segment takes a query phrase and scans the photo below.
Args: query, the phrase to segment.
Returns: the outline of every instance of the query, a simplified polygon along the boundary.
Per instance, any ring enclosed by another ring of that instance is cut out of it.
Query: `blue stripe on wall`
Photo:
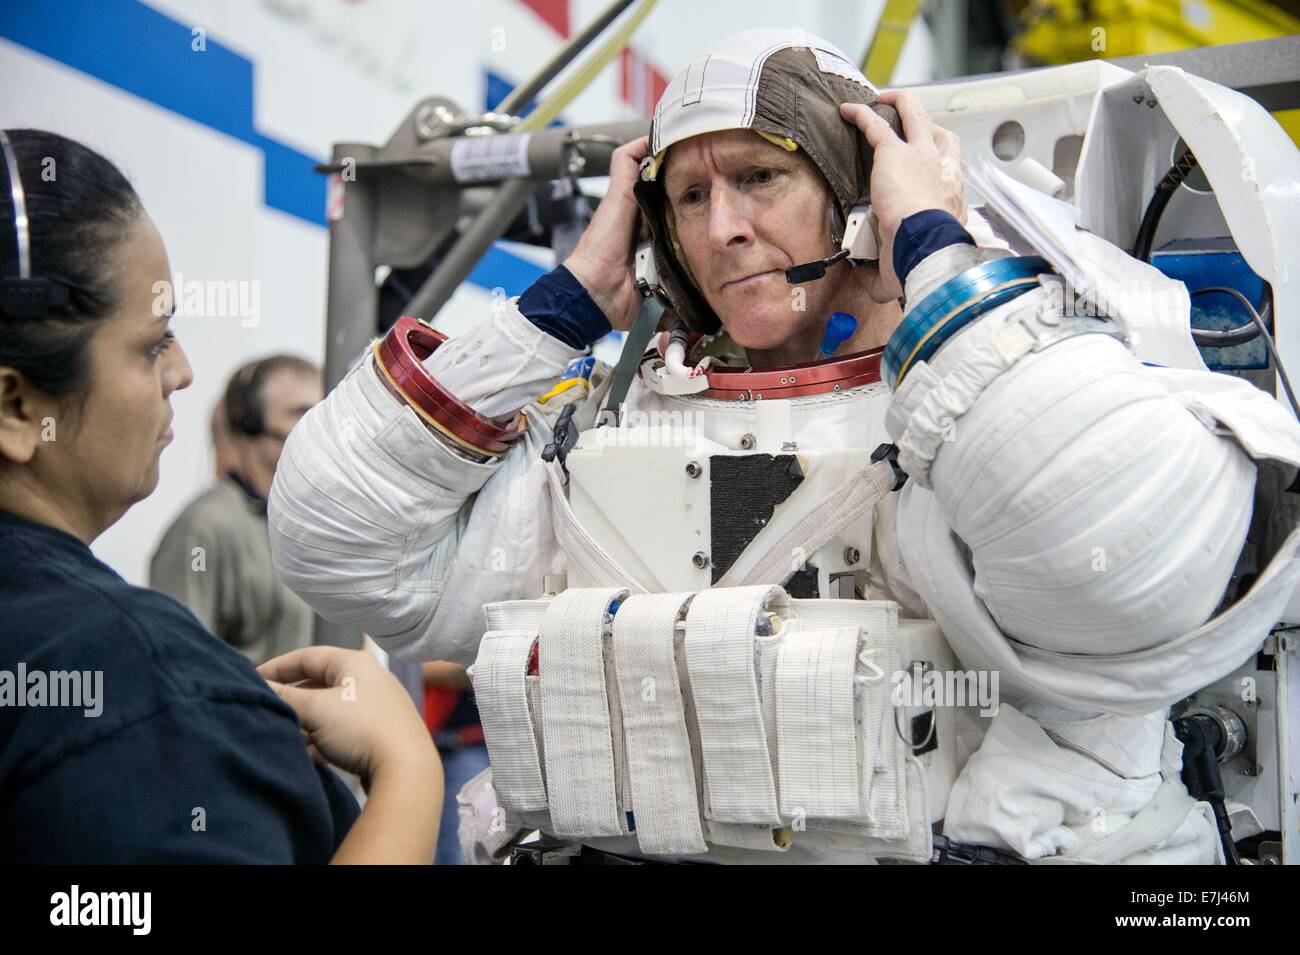
[[[45,2],[0,5],[0,35],[148,101],[259,149],[265,154],[264,199],[267,205],[317,225],[325,225],[325,178],[309,171],[316,160],[257,132],[254,122],[254,65],[207,34],[202,37],[203,49],[193,49],[200,42],[188,27],[135,0],[49,0]]]
[[[316,159],[256,130],[254,118],[254,64],[208,35],[203,37],[205,49],[195,50],[192,29],[136,0],[40,0],[36,3],[0,2],[0,36],[260,150],[264,157],[264,204],[315,225],[325,226],[326,178],[312,169]],[[537,266],[500,248],[492,248],[471,274],[468,281],[485,288],[504,287],[510,295],[520,294],[542,271]]]
[[[484,110],[489,111],[495,110],[513,90],[515,85],[491,70],[485,70],[485,97]],[[538,100],[534,98],[518,111],[518,115],[527,117],[538,105]],[[564,125],[563,117],[558,117],[549,123],[547,127],[556,127]]]
[[[468,276],[468,281],[476,285],[490,289],[499,287],[504,289],[506,295],[510,297],[520,295],[546,271],[528,260],[504,250],[497,245],[488,250]]]

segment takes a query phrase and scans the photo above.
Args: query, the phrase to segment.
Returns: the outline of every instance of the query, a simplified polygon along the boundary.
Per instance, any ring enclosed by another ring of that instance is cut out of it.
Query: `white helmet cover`
[[[872,151],[855,126],[842,120],[838,108],[842,102],[866,103],[901,133],[901,124],[893,107],[877,103],[878,90],[835,46],[802,30],[764,29],[739,32],[721,41],[712,51],[694,60],[670,82],[657,105],[650,131],[651,154],[645,161],[634,193],[653,234],[659,281],[679,319],[694,331],[711,334],[721,325],[679,261],[668,229],[668,213],[661,173],[666,152],[676,143],[704,133],[749,128],[776,142],[804,149],[826,180],[836,200],[838,223],[842,223],[854,205],[868,200]]]

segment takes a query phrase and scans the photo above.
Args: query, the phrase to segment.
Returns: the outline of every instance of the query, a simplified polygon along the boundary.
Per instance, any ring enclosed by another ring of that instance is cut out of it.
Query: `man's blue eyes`
[[[768,169],[759,169],[745,177],[742,182],[763,185],[772,183],[778,174],[778,170]],[[680,202],[686,205],[695,205],[706,195],[700,190],[690,190],[682,195]]]

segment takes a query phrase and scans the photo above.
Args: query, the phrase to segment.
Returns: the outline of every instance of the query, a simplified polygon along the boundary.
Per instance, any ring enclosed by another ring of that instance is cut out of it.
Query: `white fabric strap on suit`
[[[708,842],[714,845],[758,851],[785,851],[792,845],[794,836],[793,831],[787,827],[778,827],[766,825],[731,823],[705,819]]]
[[[734,565],[714,586],[723,587],[781,582],[789,576],[791,555],[799,552],[812,554],[839,533],[870,510],[891,491],[895,481],[895,474],[888,460],[866,464],[828,495],[826,499],[772,545],[750,570],[741,574]]]
[[[495,631],[484,634],[471,675],[493,774],[493,781],[501,807],[514,812],[540,811],[547,809],[547,798],[527,695],[527,668],[532,649],[537,640],[536,631]]]
[[[550,462],[546,467],[552,510],[553,524],[560,547],[569,563],[571,576],[576,576],[575,569],[590,583],[605,586],[621,586],[633,593],[646,593],[649,589],[622,567],[581,525],[573,511],[564,488],[558,463]]]
[[[780,646],[775,677],[777,748],[781,813],[790,818],[861,816],[857,733],[855,729],[855,679],[860,631],[856,626],[827,630],[794,632]]]
[[[609,696],[605,675],[605,635],[609,605],[627,595],[622,587],[569,590],[556,596],[544,615],[539,640],[539,673],[542,690],[542,714],[545,766],[553,830],[559,837],[616,836],[628,831],[619,811],[617,777]]]
[[[907,831],[906,747],[895,726],[892,676],[902,668],[898,630],[898,605],[892,601],[822,600],[791,600],[792,610],[803,629],[855,626],[861,630],[861,646],[856,663],[856,676],[860,682],[856,713],[859,720],[858,757],[863,814],[852,820],[817,821],[817,828],[862,832],[879,839],[900,839]]]
[[[694,599],[687,615],[685,648],[691,692],[696,714],[705,781],[706,817],[723,822],[780,825],[773,770],[761,708],[755,662],[755,629],[765,604],[779,599],[784,607],[784,593],[777,587],[762,586],[700,592]]]
[[[703,834],[691,748],[675,656],[676,623],[681,610],[692,595],[686,593],[629,596],[620,607],[614,623],[615,657],[637,840],[641,851],[652,854],[699,854],[707,852]]]
[[[546,610],[549,606],[552,598],[547,598],[501,601],[484,604],[482,608],[486,625],[485,632],[495,630],[530,630],[535,632],[539,630]]]

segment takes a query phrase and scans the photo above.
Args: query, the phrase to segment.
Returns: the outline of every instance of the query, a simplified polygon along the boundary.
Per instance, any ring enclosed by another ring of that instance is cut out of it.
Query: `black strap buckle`
[[[876,462],[883,460],[889,461],[895,477],[895,482],[891,490],[896,491],[900,490],[909,476],[899,466],[897,460],[899,448],[895,445],[890,443],[880,444],[871,455],[871,461]]]
[[[964,844],[953,841],[943,836],[935,836],[933,842],[933,852],[930,864],[943,865],[1026,865],[1026,861],[1015,854],[989,846]]]
[[[547,462],[558,460],[564,473],[564,483],[567,487],[569,479],[566,463],[567,455],[577,442],[579,432],[572,424],[572,419],[577,403],[570,403],[563,408],[554,425],[552,441],[545,445],[541,453],[542,459]]]

